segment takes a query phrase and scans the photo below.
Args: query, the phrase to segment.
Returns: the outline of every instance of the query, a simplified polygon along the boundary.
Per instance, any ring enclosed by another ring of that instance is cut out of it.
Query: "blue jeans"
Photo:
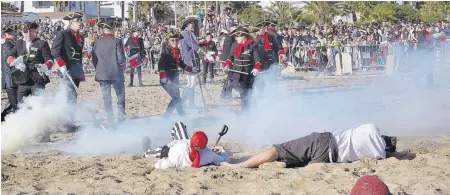
[[[121,121],[125,119],[125,88],[124,81],[98,81],[100,85],[102,94],[103,96],[105,112],[107,113],[107,118],[110,123],[114,122],[114,120],[112,108],[112,104],[111,87],[113,87],[116,93],[118,101],[117,105],[118,113],[118,117],[119,121]]]

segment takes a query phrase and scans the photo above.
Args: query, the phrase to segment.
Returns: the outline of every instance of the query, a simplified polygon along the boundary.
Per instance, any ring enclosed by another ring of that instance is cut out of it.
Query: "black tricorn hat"
[[[273,20],[268,20],[267,23],[268,21],[269,25],[272,25],[277,26],[278,25],[277,21]]]
[[[241,26],[242,27],[239,27],[235,30],[234,31],[231,35],[232,36],[250,36],[250,34],[249,30]]]
[[[10,24],[6,26],[4,27],[3,27],[2,31],[5,33],[9,33],[13,31],[16,31],[18,28],[18,24]]]
[[[187,17],[184,21],[182,26],[181,27],[182,30],[184,30],[186,26],[190,23],[194,22],[198,19],[196,17],[190,16],[192,17]]]
[[[253,26],[249,26],[248,29],[250,33],[254,33],[259,31],[261,29],[259,27]]]
[[[269,21],[265,20],[263,21],[259,21],[256,23],[255,24],[256,27],[265,26],[267,26],[271,23]]]
[[[40,26],[36,23],[34,22],[25,22],[21,24],[19,24],[19,28],[22,30],[27,29],[36,29]]]
[[[62,18],[65,20],[72,20],[77,18],[81,18],[83,17],[83,13],[81,12],[72,12],[67,14]]]
[[[101,28],[112,29],[116,27],[116,19],[114,18],[108,18],[104,19],[102,21],[102,18],[98,24],[99,27]]]
[[[183,36],[178,32],[171,30],[173,31],[169,31],[166,36],[166,38],[167,40],[172,38],[183,39]]]

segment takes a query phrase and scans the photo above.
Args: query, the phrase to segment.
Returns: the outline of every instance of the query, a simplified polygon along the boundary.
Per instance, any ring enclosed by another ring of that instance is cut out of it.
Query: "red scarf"
[[[81,45],[82,39],[82,38],[79,32],[75,32],[74,35],[75,33],[75,37],[78,44]]]
[[[210,41],[205,41],[204,44],[207,49],[210,43]]]
[[[5,38],[5,41],[12,41],[12,39],[10,38]]]
[[[189,157],[192,162],[192,167],[197,168],[200,166],[200,155],[198,151],[194,148],[197,146],[203,149],[206,148],[208,140],[208,138],[205,133],[201,131],[197,131],[192,137],[190,143],[190,152]]]
[[[251,38],[250,40],[248,40],[243,43],[239,43],[237,47],[234,52],[234,55],[239,58],[240,58],[241,52],[243,48],[247,48],[252,42]]]
[[[171,47],[171,51],[175,60],[177,68],[180,67],[180,54],[178,49],[176,48]]]
[[[266,29],[274,32],[275,32],[275,29],[271,27],[269,27]]]
[[[103,35],[105,37],[112,37],[113,35],[108,33]]]
[[[269,38],[269,35],[266,31],[264,35],[263,34],[264,42],[264,50],[270,50],[271,48],[271,46]]]
[[[139,46],[138,37],[134,37],[134,42],[137,46],[138,44]]]

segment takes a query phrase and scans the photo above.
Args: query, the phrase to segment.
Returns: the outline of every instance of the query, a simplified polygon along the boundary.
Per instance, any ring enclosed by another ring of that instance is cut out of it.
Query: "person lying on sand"
[[[208,139],[205,133],[201,131],[197,131],[191,138],[188,133],[186,126],[181,121],[174,124],[171,134],[173,141],[162,147],[152,151],[149,146],[150,145],[149,141],[145,141],[149,138],[144,138],[143,143],[147,149],[144,157],[151,157],[149,156],[160,158],[155,164],[155,168],[159,169],[174,168],[180,168],[190,166],[197,168],[201,166],[212,164],[218,166],[230,162],[228,154],[223,147],[218,146],[211,149],[206,147]]]
[[[182,122],[176,122],[173,126],[171,133],[172,141],[166,145],[153,149],[150,148],[150,141],[149,137],[145,136],[142,141],[142,145],[144,152],[144,157],[149,158],[147,157],[161,158],[168,157],[168,152],[172,146],[173,147],[178,141],[183,141],[189,144],[190,139],[190,135],[185,124]]]
[[[251,158],[246,161],[236,165],[229,165],[233,167],[236,166],[247,168],[268,167],[278,167],[283,168],[302,167],[312,163],[354,162],[364,158],[375,158],[382,159],[386,158],[386,152],[395,152],[396,137],[390,137],[381,135],[378,127],[373,124],[365,124],[353,129],[333,132],[315,133],[290,141],[281,144],[275,145],[270,149]]]

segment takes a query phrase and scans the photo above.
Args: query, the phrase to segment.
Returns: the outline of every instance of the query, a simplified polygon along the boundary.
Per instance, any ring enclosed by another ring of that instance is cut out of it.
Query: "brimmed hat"
[[[269,25],[272,25],[277,26],[278,25],[277,21],[273,20],[268,20],[267,23],[268,21]]]
[[[18,28],[18,24],[10,24],[6,26],[4,27],[3,27],[2,31],[5,33],[9,33],[13,31],[16,31]]]
[[[138,32],[141,30],[138,28],[131,28],[130,31],[131,33]]]
[[[167,40],[173,38],[183,39],[183,37],[179,32],[173,31],[169,31],[171,32],[167,33],[166,38]]]
[[[237,37],[242,36],[249,36],[250,34],[249,30],[243,27],[239,27],[230,35],[233,36],[239,36]]]
[[[21,24],[19,24],[19,28],[22,30],[29,29],[36,29],[40,26],[36,23],[34,22],[25,22]]]
[[[98,25],[100,28],[112,29],[116,27],[116,19],[114,18],[105,18],[107,19],[100,20],[100,23],[99,21]]]
[[[250,33],[255,33],[259,31],[261,29],[259,27],[253,26],[249,26],[248,29]]]
[[[192,16],[191,17],[187,17],[184,21],[182,26],[181,27],[182,30],[184,30],[186,26],[190,23],[194,22],[198,19],[196,17]]]
[[[79,18],[82,18],[83,17],[83,13],[81,12],[72,12],[67,14],[62,18],[65,20],[71,20]]]
[[[271,23],[269,21],[265,20],[263,21],[259,21],[256,23],[255,24],[256,27],[265,26],[267,26]]]

